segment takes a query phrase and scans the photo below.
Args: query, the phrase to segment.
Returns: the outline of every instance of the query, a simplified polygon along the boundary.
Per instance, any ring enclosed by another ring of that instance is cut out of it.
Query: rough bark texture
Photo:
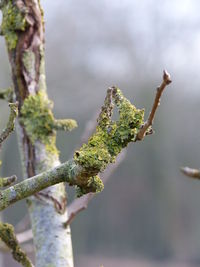
[[[39,117],[33,118],[30,117],[26,118],[23,112],[25,103],[33,97],[40,97],[39,102],[40,106],[32,106],[33,110],[29,113],[34,115],[38,108],[43,114],[40,113],[40,118],[47,120],[52,116],[51,103],[48,99],[46,92],[44,57],[44,34],[43,13],[41,9],[39,1],[33,0],[12,0],[8,0],[1,3],[3,17],[2,26],[2,33],[5,37],[12,71],[12,75],[16,99],[19,103],[19,123],[18,132],[24,168],[24,174],[27,178],[57,166],[60,164],[57,150],[55,144],[56,133],[53,127],[40,132],[37,132]],[[72,248],[71,241],[70,228],[64,229],[63,224],[67,219],[65,185],[62,183],[44,190],[42,194],[44,198],[36,197],[32,197],[28,202],[29,209],[34,237],[34,241],[36,253],[36,266],[40,267],[51,266],[60,267],[73,266]],[[54,203],[60,203],[61,210],[56,209]],[[35,123],[31,129],[26,126],[31,123]]]

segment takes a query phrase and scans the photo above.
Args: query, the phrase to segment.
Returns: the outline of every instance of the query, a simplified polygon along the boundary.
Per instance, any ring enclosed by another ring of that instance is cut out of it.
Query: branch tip
[[[163,72],[163,80],[166,84],[167,85],[171,83],[172,81],[169,73],[165,70]]]
[[[170,84],[172,82],[171,79],[170,75],[165,69],[163,72],[163,80],[160,86],[158,88],[157,86],[156,94],[153,105],[151,111],[147,120],[142,126],[139,131],[136,138],[136,142],[138,140],[143,140],[143,138],[147,135],[151,134],[152,132],[150,128],[152,126],[155,115],[157,109],[160,104],[160,100],[163,92],[166,86]],[[149,132],[150,130],[150,134]]]
[[[197,179],[200,179],[200,171],[199,169],[195,169],[188,167],[181,167],[180,169],[183,174],[189,177]]]

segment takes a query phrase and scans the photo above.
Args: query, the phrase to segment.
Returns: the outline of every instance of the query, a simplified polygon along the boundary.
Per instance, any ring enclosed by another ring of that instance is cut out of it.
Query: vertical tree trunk
[[[23,160],[24,175],[28,178],[40,172],[56,166],[60,164],[55,142],[56,140],[56,132],[51,126],[51,121],[53,117],[51,103],[48,99],[46,91],[44,49],[44,31],[43,14],[39,0],[6,0],[1,3],[1,7],[3,16],[2,27],[2,33],[5,37],[11,67],[16,99],[19,103],[19,123],[18,132],[20,143],[20,147]],[[73,267],[73,260],[71,239],[70,228],[64,229],[63,224],[67,219],[65,184],[59,184],[43,190],[41,195],[33,197],[28,200],[28,204],[33,232],[36,255],[36,267],[43,267],[48,266],[63,267]]]

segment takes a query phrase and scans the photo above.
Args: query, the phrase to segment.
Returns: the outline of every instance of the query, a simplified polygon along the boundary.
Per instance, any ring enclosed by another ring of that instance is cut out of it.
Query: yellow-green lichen
[[[127,146],[129,142],[134,141],[137,135],[138,131],[143,123],[144,110],[137,109],[134,105],[131,104],[129,100],[126,99],[118,88],[112,87],[114,88],[109,89],[105,102],[98,120],[98,125],[96,129],[96,132],[92,135],[87,144],[83,144],[79,151],[76,151],[74,155],[75,162],[82,166],[86,170],[91,173],[91,176],[95,175],[99,172],[104,170],[108,164],[114,162],[116,157],[120,152],[123,148]],[[114,103],[118,109],[119,113],[119,119],[113,122],[111,119]]]
[[[41,91],[37,93],[38,94],[28,96],[25,100],[23,105],[21,109],[21,121],[24,125],[27,133],[30,139],[34,145],[35,141],[39,141],[46,145],[47,152],[48,151],[52,153],[58,153],[55,143],[56,141],[56,134],[52,127],[54,123],[54,117],[51,109],[52,107],[52,103],[47,97],[45,91]]]
[[[1,28],[2,33],[5,37],[9,51],[15,48],[18,40],[18,35],[19,31],[24,31],[26,27],[26,20],[24,12],[23,12],[18,8],[14,2],[14,1],[9,0],[4,3],[3,2],[2,11],[3,16]]]
[[[74,120],[56,120],[53,115],[52,109],[53,103],[47,98],[47,94],[44,90],[40,90],[39,92],[34,95],[29,95],[25,100],[21,109],[21,113],[20,120],[24,125],[27,133],[30,139],[33,144],[37,141],[39,141],[45,145],[47,151],[57,155],[58,151],[56,145],[56,130],[61,130],[70,131],[78,125]]]
[[[27,72],[32,79],[35,79],[35,56],[34,52],[30,50],[25,50],[23,54],[23,58],[22,58],[24,66]]]
[[[99,176],[91,176],[93,177],[89,177],[88,181],[87,179],[87,184],[83,186],[76,186],[76,195],[77,197],[81,197],[81,196],[90,192],[97,193],[101,192],[104,188],[104,185],[102,181]]]

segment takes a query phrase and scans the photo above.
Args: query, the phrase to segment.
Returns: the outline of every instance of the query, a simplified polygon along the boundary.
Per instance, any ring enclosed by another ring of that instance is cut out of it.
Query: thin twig
[[[7,138],[14,129],[14,124],[16,116],[17,118],[18,112],[18,102],[14,103],[9,103],[10,111],[9,119],[6,127],[0,135],[0,144]]]
[[[196,179],[200,179],[200,170],[191,168],[189,167],[182,167],[181,169],[182,173],[189,177]]]
[[[25,267],[33,267],[33,265],[32,263],[27,256],[24,251],[20,248],[19,243],[16,236],[14,232],[14,228],[12,225],[5,223],[1,223],[0,221],[0,238],[6,245],[11,251],[14,259],[20,263]]]
[[[19,232],[21,233],[16,234],[16,238],[19,244],[22,246],[25,245],[23,244],[33,240],[33,236],[32,229],[29,229],[23,232]],[[9,251],[9,248],[4,244],[6,243],[2,243],[4,242],[0,240],[0,251],[7,252],[5,251]],[[26,252],[28,251],[26,250],[25,250]]]
[[[143,125],[137,135],[136,141],[137,140],[142,140],[145,136],[151,126],[152,126],[156,111],[160,103],[160,100],[163,92],[166,86],[170,84],[172,82],[170,76],[168,72],[164,70],[163,73],[163,79],[162,83],[157,89],[156,95],[155,98],[151,111],[147,120]]]

